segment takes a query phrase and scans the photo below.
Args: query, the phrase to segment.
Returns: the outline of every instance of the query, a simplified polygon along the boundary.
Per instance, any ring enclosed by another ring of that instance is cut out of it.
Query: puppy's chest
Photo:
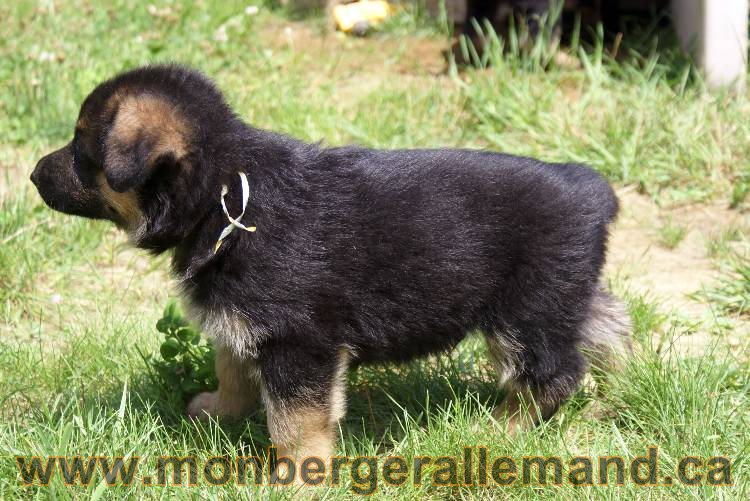
[[[201,328],[204,334],[223,348],[231,352],[241,359],[257,358],[259,345],[268,337],[268,333],[244,313],[233,305],[209,305],[197,299],[189,288],[184,290],[182,298],[187,314],[191,321]]]

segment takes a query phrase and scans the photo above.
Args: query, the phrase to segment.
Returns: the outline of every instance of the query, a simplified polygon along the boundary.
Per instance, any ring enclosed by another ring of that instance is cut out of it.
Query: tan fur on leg
[[[492,411],[492,416],[499,421],[503,421],[507,419],[509,435],[513,435],[520,431],[527,430],[535,426],[539,423],[541,417],[546,416],[554,410],[553,407],[540,402],[538,397],[530,390],[526,388],[516,388],[511,386],[510,392],[498,406]]]
[[[493,410],[492,415],[495,419],[501,422],[507,420],[508,433],[513,436],[519,431],[525,430],[534,426],[536,419],[532,417],[533,409],[531,406],[528,391],[524,392],[510,392],[499,405]]]
[[[318,457],[325,461],[329,459],[332,453],[334,440],[334,424],[330,418],[330,410],[307,406],[292,408],[279,407],[278,405],[270,405],[268,409],[268,423],[271,439],[278,448],[279,456],[286,456],[296,459],[302,459],[313,456]]]
[[[234,419],[239,419],[246,416],[260,405],[260,396],[259,377],[257,369],[252,362],[239,360],[228,350],[217,347],[216,358],[216,371],[219,382],[219,388],[216,392],[198,394],[188,405],[188,416],[206,420],[210,416],[216,416]]]
[[[321,459],[326,465],[330,464],[334,443],[334,423],[331,419],[331,410],[307,406],[293,407],[288,407],[281,403],[273,403],[269,402],[267,406],[268,420],[268,426],[271,438],[277,449],[277,457],[288,457],[294,461],[297,468],[293,484],[302,485],[302,480],[299,474],[299,468],[304,458],[313,457]],[[272,482],[279,478],[286,479],[289,474],[286,464],[280,463],[272,475]]]
[[[346,374],[351,356],[349,350],[342,348],[339,352],[337,368],[332,380],[327,405],[297,405],[268,399],[267,404],[268,427],[272,441],[276,445],[278,457],[289,457],[295,461],[298,468],[306,457],[315,457],[321,459],[326,465],[330,464],[335,442],[336,423],[346,414]],[[287,478],[286,466],[281,463],[274,474],[275,478]],[[295,484],[302,484],[298,474],[295,478]]]

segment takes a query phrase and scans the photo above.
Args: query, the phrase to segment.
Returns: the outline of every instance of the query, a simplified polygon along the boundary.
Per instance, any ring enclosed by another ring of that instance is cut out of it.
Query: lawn
[[[623,211],[614,231],[606,280],[628,302],[634,322],[635,355],[623,372],[598,391],[588,383],[548,424],[512,438],[489,424],[489,413],[499,398],[479,337],[466,340],[455,353],[406,365],[368,367],[349,374],[349,413],[340,425],[339,454],[358,456],[461,456],[463,446],[487,446],[490,457],[574,456],[646,456],[649,445],[659,448],[658,486],[523,485],[521,478],[510,487],[434,486],[429,480],[435,468],[425,467],[425,483],[393,487],[379,481],[376,498],[665,498],[747,498],[750,493],[750,195],[750,98],[705,91],[699,75],[670,45],[668,32],[644,29],[627,36],[615,57],[611,44],[594,33],[560,49],[542,43],[528,51],[494,52],[487,67],[459,72],[445,65],[440,51],[448,45],[446,31],[412,9],[401,13],[380,32],[362,40],[327,33],[321,15],[301,16],[259,2],[257,15],[236,1],[16,1],[0,4],[3,30],[0,40],[0,489],[0,497],[98,498],[103,497],[293,497],[293,489],[229,485],[145,486],[142,478],[155,470],[156,458],[164,455],[197,457],[263,455],[269,444],[263,410],[239,424],[193,422],[185,418],[185,399],[153,369],[164,336],[154,326],[176,291],[168,276],[168,256],[154,259],[128,247],[123,236],[107,225],[59,215],[47,209],[27,179],[38,157],[69,140],[81,100],[98,82],[122,70],[153,61],[176,61],[195,66],[215,79],[237,111],[251,124],[334,145],[356,143],[382,148],[448,146],[485,148],[546,159],[585,162],[606,175],[618,189]],[[15,456],[138,456],[142,465],[131,485],[110,487],[98,476],[89,486],[66,486],[58,473],[48,486],[23,486]],[[667,484],[681,457],[727,457],[731,462],[731,486]],[[311,490],[320,499],[347,498],[364,489],[342,473],[341,485]]]

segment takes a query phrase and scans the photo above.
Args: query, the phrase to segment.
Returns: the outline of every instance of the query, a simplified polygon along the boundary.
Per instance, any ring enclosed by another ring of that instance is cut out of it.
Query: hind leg
[[[493,415],[499,419],[507,418],[511,431],[532,426],[552,416],[566,399],[578,388],[583,377],[590,367],[601,376],[621,368],[628,355],[632,350],[629,335],[630,331],[630,320],[624,305],[601,287],[597,286],[583,316],[576,321],[562,321],[567,315],[557,315],[556,319],[539,315],[539,323],[528,322],[506,327],[487,336],[490,357],[508,394],[504,401],[494,410]]]
[[[566,345],[562,343],[551,343],[544,337],[530,336],[526,339],[537,342],[524,344],[519,340],[520,336],[510,334],[506,331],[486,337],[491,361],[499,376],[500,383],[508,392],[505,398],[493,411],[493,417],[501,421],[507,419],[509,432],[514,433],[520,430],[529,429],[543,420],[549,419],[566,399],[577,389],[586,371],[586,361],[573,343]]]

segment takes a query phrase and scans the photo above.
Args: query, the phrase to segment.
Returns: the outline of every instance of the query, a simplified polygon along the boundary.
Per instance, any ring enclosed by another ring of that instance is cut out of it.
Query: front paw
[[[205,421],[207,421],[211,416],[216,417],[217,413],[218,391],[201,393],[195,396],[188,405],[187,409],[187,413],[189,417]]]

